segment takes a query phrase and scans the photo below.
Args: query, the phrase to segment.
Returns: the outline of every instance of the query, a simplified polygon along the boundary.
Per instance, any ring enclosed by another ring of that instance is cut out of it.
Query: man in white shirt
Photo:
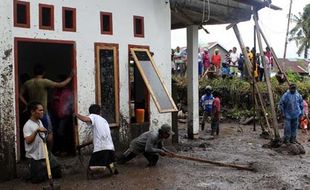
[[[110,171],[111,174],[118,174],[118,170],[116,168],[114,164],[115,160],[114,145],[112,140],[110,128],[108,123],[104,118],[100,116],[101,110],[100,106],[96,104],[92,104],[89,108],[89,111],[90,115],[86,116],[81,115],[77,113],[75,114],[78,119],[87,123],[93,130],[93,139],[94,149],[89,162],[89,170],[92,170],[93,166],[103,166],[107,167]]]
[[[44,112],[43,105],[38,102],[31,102],[28,106],[28,111],[30,111],[31,115],[30,119],[26,122],[23,128],[23,132],[25,141],[25,145],[26,157],[29,161],[30,176],[30,180],[34,183],[38,183],[43,181],[47,178],[47,174],[45,162],[44,148],[43,141],[38,133],[46,133],[47,129],[43,127],[43,125],[40,119],[43,117]],[[61,177],[61,172],[60,167],[57,163],[54,157],[49,153],[50,162],[51,166],[52,174],[53,177],[57,178]],[[43,137],[46,134],[42,134]]]
[[[238,73],[238,64],[239,56],[237,52],[237,48],[235,47],[233,47],[233,49],[231,53],[230,54],[230,61],[231,59],[230,66],[232,75],[237,75]]]

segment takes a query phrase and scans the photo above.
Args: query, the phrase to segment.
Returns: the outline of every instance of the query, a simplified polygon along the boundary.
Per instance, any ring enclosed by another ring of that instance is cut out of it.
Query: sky
[[[259,16],[259,23],[270,45],[275,51],[277,57],[282,58],[284,54],[284,50],[285,38],[287,27],[290,0],[273,0],[272,2],[273,4],[282,8],[283,9],[278,11],[267,8],[262,9],[258,12]],[[210,34],[206,34],[203,30],[199,30],[199,46],[200,46],[209,42],[217,42],[221,45],[228,50],[235,46],[240,53],[240,48],[237,40],[232,28],[228,30],[226,30],[227,23],[223,25],[205,25]],[[253,47],[254,40],[253,34],[254,22],[252,19],[251,21],[243,22],[238,24],[239,30],[241,34],[243,40],[246,46]],[[171,48],[175,48],[178,46],[182,47],[186,46],[186,29],[171,30]],[[298,15],[299,12],[303,12],[304,5],[310,4],[310,0],[293,0],[292,9],[292,14]],[[297,49],[296,43],[293,41],[288,43],[286,55],[286,58],[303,58],[296,55]],[[292,21],[290,24],[290,29],[294,27],[295,24]]]

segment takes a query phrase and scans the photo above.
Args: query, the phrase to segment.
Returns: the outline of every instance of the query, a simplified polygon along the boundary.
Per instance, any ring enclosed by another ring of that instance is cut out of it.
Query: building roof
[[[211,49],[216,46],[218,46],[223,49],[227,52],[228,52],[226,48],[225,48],[220,44],[217,42],[210,42],[205,45],[202,45],[202,47],[207,47],[205,48]]]
[[[308,63],[310,63],[309,60],[301,59],[285,59],[285,61],[284,62],[283,58],[279,58],[281,59],[278,59],[282,67],[285,72],[295,72],[301,74],[308,74]],[[284,63],[284,68],[283,66]]]
[[[234,23],[238,22],[247,21],[251,19],[252,9],[251,11],[251,6],[254,6],[258,11],[262,8],[267,7],[278,10],[278,9],[282,9],[271,4],[271,0],[170,0],[171,14],[171,29],[175,29],[182,28],[192,25],[205,25]]]

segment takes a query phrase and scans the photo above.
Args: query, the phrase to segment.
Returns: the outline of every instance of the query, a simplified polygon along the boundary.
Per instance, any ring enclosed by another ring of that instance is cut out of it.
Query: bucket
[[[144,116],[145,110],[143,109],[137,109],[135,110],[136,122],[139,123],[143,123],[144,121]]]

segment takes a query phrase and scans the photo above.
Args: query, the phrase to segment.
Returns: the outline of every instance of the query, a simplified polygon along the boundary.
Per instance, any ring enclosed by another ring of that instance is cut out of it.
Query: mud
[[[139,157],[124,165],[118,166],[120,174],[116,176],[108,177],[96,180],[87,180],[86,175],[86,171],[80,163],[78,157],[59,159],[63,163],[65,176],[56,182],[61,185],[61,189],[135,189],[181,190],[194,189],[223,190],[230,189],[234,190],[247,189],[310,189],[310,176],[309,172],[310,162],[309,154],[310,148],[307,135],[299,133],[299,140],[303,145],[306,151],[305,155],[294,156],[281,153],[271,149],[263,148],[264,144],[268,143],[268,140],[259,138],[260,130],[254,132],[249,124],[245,126],[232,123],[222,123],[219,137],[212,138],[208,132],[201,132],[199,139],[189,141],[186,138],[186,132],[185,125],[180,126],[180,144],[176,147],[168,147],[173,151],[179,150],[178,154],[196,157],[216,161],[241,165],[253,164],[258,172],[244,171],[235,169],[173,158],[165,158],[161,157],[157,166],[153,168],[146,167],[147,162],[143,157]],[[47,182],[40,184],[33,184],[27,183],[20,179],[11,181],[0,184],[0,189],[21,189],[25,190],[36,189],[42,189],[42,187],[47,185]],[[84,156],[85,163],[89,158]],[[18,170],[22,170],[20,165]]]

